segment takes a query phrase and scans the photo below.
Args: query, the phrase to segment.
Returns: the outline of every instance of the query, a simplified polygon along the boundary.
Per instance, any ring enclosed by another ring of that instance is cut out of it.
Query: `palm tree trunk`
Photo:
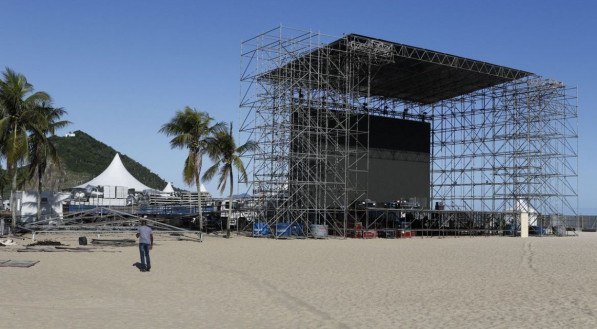
[[[11,164],[12,172],[11,197],[11,202],[10,200],[11,207],[12,221],[11,225],[13,229],[13,234],[15,233],[16,225],[16,200],[17,178],[17,165],[15,160],[14,163]],[[16,145],[17,128],[16,123],[14,126],[12,151],[14,156]],[[8,156],[7,161],[8,163]]]
[[[12,174],[11,195],[11,202],[10,200],[11,207],[12,221],[11,225],[13,229],[13,233],[14,235],[16,229],[17,213],[16,215],[17,210],[16,203],[17,181],[17,173],[16,166],[14,166],[12,170]]]
[[[38,166],[37,170],[38,174],[38,178],[37,195],[37,221],[41,221],[41,203],[42,183],[42,179],[43,173],[40,167]]]
[[[198,205],[199,225],[199,230],[202,231],[203,229],[203,222],[202,207],[202,203],[201,190],[200,185],[201,187],[199,174],[197,174],[196,177],[196,183],[198,195]]]
[[[230,188],[228,213],[227,224],[227,230],[226,237],[230,239],[231,233],[231,225],[232,213],[232,209],[233,203],[232,205],[233,193],[233,176],[232,169],[230,169]]]

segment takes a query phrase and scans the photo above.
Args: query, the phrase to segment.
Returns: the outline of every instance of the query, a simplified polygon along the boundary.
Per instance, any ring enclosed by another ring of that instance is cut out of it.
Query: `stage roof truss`
[[[301,74],[323,74],[328,79],[336,77],[341,79],[342,68],[337,65],[347,62],[359,52],[368,56],[372,54],[378,59],[372,62],[374,73],[371,77],[369,93],[373,96],[395,98],[425,104],[430,104],[533,75],[529,72],[449,54],[356,34],[350,34],[314,50],[308,47],[301,47],[290,56],[277,56],[272,59],[284,64],[259,76],[263,79],[284,79],[295,80],[301,78]],[[318,71],[322,60],[329,61],[329,56],[334,58],[329,69],[324,72]],[[299,67],[309,68],[306,72]]]

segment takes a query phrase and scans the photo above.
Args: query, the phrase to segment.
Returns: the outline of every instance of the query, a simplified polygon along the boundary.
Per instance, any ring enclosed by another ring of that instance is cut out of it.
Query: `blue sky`
[[[181,176],[184,152],[169,150],[167,137],[156,133],[160,126],[186,105],[210,112],[219,121],[238,121],[240,42],[279,24],[336,35],[358,33],[527,70],[578,87],[580,108],[579,133],[580,182],[579,187],[581,213],[597,213],[596,192],[597,175],[593,169],[597,136],[595,106],[597,102],[597,3],[585,1],[289,1],[103,1],[32,1],[0,0],[0,67],[9,67],[26,75],[36,88],[51,93],[57,106],[65,107],[73,124],[69,130],[82,130],[139,161],[167,180],[183,187]],[[206,184],[210,192],[215,192],[215,184]]]

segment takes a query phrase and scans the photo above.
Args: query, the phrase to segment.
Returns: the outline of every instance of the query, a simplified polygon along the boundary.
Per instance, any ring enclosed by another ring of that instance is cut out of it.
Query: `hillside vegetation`
[[[117,151],[111,147],[99,141],[82,131],[76,131],[74,137],[52,137],[56,147],[58,154],[62,161],[62,169],[59,174],[54,167],[54,172],[48,174],[60,177],[57,189],[69,188],[87,182],[101,173],[112,161]],[[123,164],[130,173],[142,183],[154,189],[163,189],[167,183],[160,177],[133,159],[124,154],[120,153]]]

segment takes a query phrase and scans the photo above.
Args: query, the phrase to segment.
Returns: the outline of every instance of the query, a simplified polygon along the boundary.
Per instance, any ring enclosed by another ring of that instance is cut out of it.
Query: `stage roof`
[[[325,46],[291,61],[279,68],[266,73],[265,76],[287,76],[289,72],[296,72],[298,67],[306,62],[316,65],[323,52],[337,56],[348,56],[347,46],[358,47],[365,52],[375,50],[390,56],[390,60],[383,63],[375,69],[371,82],[371,96],[388,97],[425,104],[429,104],[467,94],[475,91],[532,75],[532,73],[484,62],[421,48],[411,46],[356,34],[350,34]],[[334,72],[327,71],[331,77]]]

